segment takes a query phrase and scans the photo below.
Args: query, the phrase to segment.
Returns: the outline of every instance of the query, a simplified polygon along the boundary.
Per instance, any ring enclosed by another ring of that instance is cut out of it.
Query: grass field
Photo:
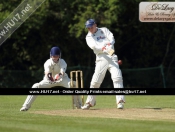
[[[123,110],[117,110],[115,103],[115,96],[109,96],[103,95],[97,96],[97,105],[90,110],[72,109],[71,96],[60,95],[54,96],[47,96],[39,95],[33,104],[30,110],[26,112],[20,112],[19,110],[24,102],[27,96],[0,96],[0,131],[3,132],[67,132],[130,132],[174,132],[175,128],[175,96],[132,96],[130,95],[124,97],[126,98],[125,109]]]

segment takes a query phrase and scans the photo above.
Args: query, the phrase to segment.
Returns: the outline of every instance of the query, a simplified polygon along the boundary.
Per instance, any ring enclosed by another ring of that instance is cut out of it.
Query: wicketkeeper
[[[59,48],[60,47],[52,47],[50,51],[50,59],[47,60],[44,64],[44,73],[45,73],[44,77],[42,81],[38,83],[36,83],[31,87],[34,88],[49,88],[57,86],[61,86],[67,88],[71,88],[70,81],[70,79],[66,73],[67,65],[65,61],[61,57],[61,52]],[[28,95],[25,101],[20,110],[21,111],[27,111],[29,109],[36,98],[38,96],[34,95]],[[74,106],[78,108],[81,107],[82,102],[78,102],[80,103],[78,105],[77,102],[75,102],[73,103],[80,106]],[[74,95],[74,98],[79,98],[79,100],[81,100],[79,96],[78,95]],[[74,80],[74,84],[75,86],[75,82]],[[75,99],[74,99],[75,101],[77,100]]]
[[[118,57],[117,56],[114,52],[114,46],[115,40],[113,35],[106,27],[100,28],[97,27],[97,24],[96,24],[94,19],[90,19],[85,22],[85,26],[88,30],[88,34],[86,36],[86,42],[89,47],[93,50],[96,56],[96,60],[95,73],[94,73],[91,81],[90,88],[99,88],[101,84],[104,79],[107,70],[110,72],[113,83],[114,88],[123,88],[123,80],[121,71],[119,67],[118,61]],[[88,95],[85,105],[81,108],[84,110],[84,109],[88,109],[96,104],[96,96],[94,95]],[[125,100],[124,99],[124,95],[116,95],[116,100],[117,108],[122,109],[123,109]]]

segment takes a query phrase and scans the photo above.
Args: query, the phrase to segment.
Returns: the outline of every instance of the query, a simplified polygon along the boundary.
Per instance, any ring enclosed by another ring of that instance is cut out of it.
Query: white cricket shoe
[[[90,104],[86,103],[85,105],[80,108],[83,110],[87,110],[91,107],[92,107]],[[96,105],[96,101],[95,100],[94,107]]]
[[[124,107],[124,103],[126,103],[122,100],[121,99],[117,105],[118,110],[119,109],[123,109]]]
[[[83,110],[88,110],[90,108],[90,104],[86,104],[80,108]]]
[[[27,111],[29,109],[25,107],[23,107],[19,110],[22,111]]]

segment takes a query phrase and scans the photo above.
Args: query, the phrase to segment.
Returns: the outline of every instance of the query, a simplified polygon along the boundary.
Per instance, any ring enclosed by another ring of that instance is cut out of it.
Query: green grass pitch
[[[0,96],[0,131],[3,132],[174,132],[175,128],[175,96],[136,96],[126,95],[125,97],[126,101],[124,110],[117,110],[115,102],[115,96],[111,95],[98,95],[96,99],[97,99],[97,105],[89,110],[72,109],[72,105],[71,96],[60,95],[54,96],[47,96],[39,95],[33,104],[30,110],[26,112],[20,112],[19,110],[24,102],[27,96],[16,96]]]

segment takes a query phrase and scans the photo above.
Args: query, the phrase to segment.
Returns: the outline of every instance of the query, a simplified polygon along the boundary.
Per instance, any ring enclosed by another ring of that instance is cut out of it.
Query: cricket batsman
[[[86,36],[86,42],[90,49],[91,48],[93,50],[96,56],[96,62],[95,71],[92,78],[90,85],[90,88],[99,88],[102,82],[103,81],[107,70],[110,72],[113,83],[114,88],[123,88],[123,82],[121,70],[119,69],[118,58],[116,54],[114,52],[114,46],[115,40],[113,35],[109,30],[109,29],[105,27],[99,28],[97,26],[94,19],[90,19],[85,22],[85,26],[88,30],[88,32]],[[85,105],[82,107],[80,107],[84,110],[88,109],[91,107],[95,106],[96,102],[96,96],[94,95],[88,95],[87,98]],[[124,95],[116,95],[116,100],[117,108],[119,109],[123,109],[124,107],[125,100],[124,99]]]
[[[44,64],[44,72],[45,74],[43,80],[38,83],[36,83],[31,87],[34,88],[51,88],[57,86],[61,86],[67,88],[71,88],[70,81],[70,79],[66,73],[67,65],[67,63],[61,57],[61,52],[59,47],[52,47],[50,51],[50,59],[47,60]],[[26,111],[30,108],[32,104],[35,100],[37,96],[38,95],[28,95],[25,101],[20,110],[21,111]],[[77,102],[74,102],[75,107],[80,108],[82,103],[79,95],[73,95],[75,101],[76,101],[76,98],[78,98],[78,104]],[[75,86],[75,80],[73,85]]]

